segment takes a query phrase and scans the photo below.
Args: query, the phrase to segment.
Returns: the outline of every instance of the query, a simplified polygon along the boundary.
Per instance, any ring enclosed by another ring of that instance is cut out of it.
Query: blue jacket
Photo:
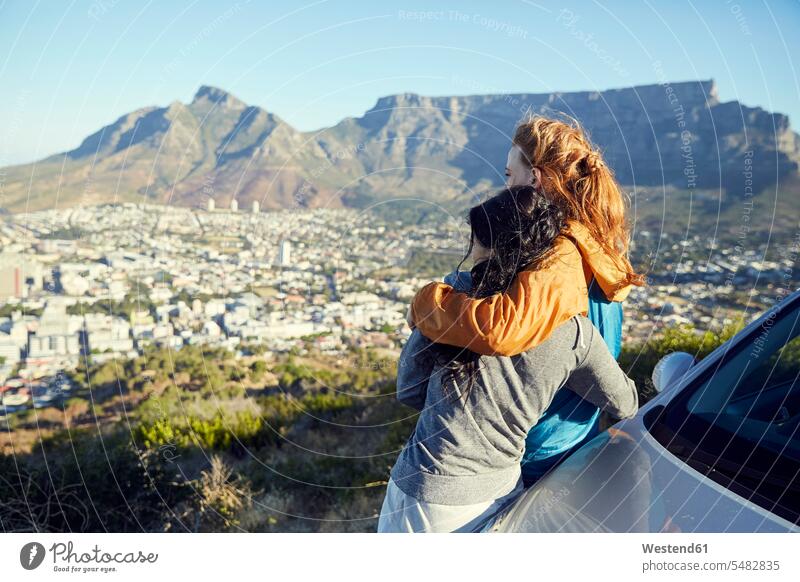
[[[599,433],[599,409],[569,390],[559,390],[551,404],[527,436],[525,453],[522,462],[522,472],[526,487],[530,485],[583,444]],[[623,316],[621,303],[608,301],[599,286],[593,282],[589,289],[589,303],[588,318],[597,327],[612,355],[617,358],[621,350],[622,320]],[[471,285],[470,272],[454,272],[445,277],[445,282],[460,291],[466,291]]]

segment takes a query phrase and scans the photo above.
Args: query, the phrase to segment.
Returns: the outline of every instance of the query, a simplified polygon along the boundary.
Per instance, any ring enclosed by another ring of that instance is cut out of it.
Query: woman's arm
[[[418,331],[414,330],[402,350],[398,364],[398,371],[396,383],[396,390],[397,398],[401,403],[421,411],[424,407],[426,399],[428,382],[433,371],[434,361],[432,352],[433,344]]]
[[[443,284],[431,283],[418,292],[411,305],[411,313],[415,326],[425,336],[435,342],[464,347],[483,355],[516,355],[541,343],[561,324],[577,314],[586,313],[588,306],[588,292],[581,256],[573,242],[565,238],[560,238],[547,265],[539,270],[520,272],[506,293],[480,299],[474,299]]]
[[[589,347],[581,363],[571,374],[565,386],[585,400],[618,418],[629,418],[634,416],[638,410],[638,392],[635,384],[623,371],[610,352],[599,332],[587,319],[578,318],[584,340]]]

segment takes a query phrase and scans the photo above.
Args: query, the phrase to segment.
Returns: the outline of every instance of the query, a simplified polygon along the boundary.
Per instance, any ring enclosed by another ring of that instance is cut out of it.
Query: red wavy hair
[[[566,116],[567,122],[540,116],[534,116],[518,125],[512,141],[521,151],[523,161],[527,166],[539,168],[541,175],[541,187],[551,200],[562,207],[568,220],[574,220],[584,225],[606,251],[630,276],[631,281],[639,285],[644,284],[644,277],[635,272],[627,256],[630,238],[622,191],[611,170],[603,160],[601,152],[593,145],[578,122]]]

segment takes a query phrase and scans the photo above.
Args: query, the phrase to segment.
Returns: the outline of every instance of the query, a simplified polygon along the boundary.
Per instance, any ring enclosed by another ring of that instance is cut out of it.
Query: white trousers
[[[428,503],[407,495],[390,478],[380,515],[378,526],[378,533],[407,532],[433,533],[442,532],[477,532],[484,531],[492,525],[496,515],[524,491],[522,479],[520,476],[516,481],[505,486],[487,501],[468,505],[448,505]]]

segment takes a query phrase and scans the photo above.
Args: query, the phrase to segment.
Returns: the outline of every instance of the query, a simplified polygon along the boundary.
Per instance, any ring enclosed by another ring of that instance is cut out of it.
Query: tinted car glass
[[[663,446],[711,479],[768,510],[796,523],[800,523],[800,379],[800,311],[796,307],[770,319],[733,347],[693,385],[650,419],[648,428]]]

